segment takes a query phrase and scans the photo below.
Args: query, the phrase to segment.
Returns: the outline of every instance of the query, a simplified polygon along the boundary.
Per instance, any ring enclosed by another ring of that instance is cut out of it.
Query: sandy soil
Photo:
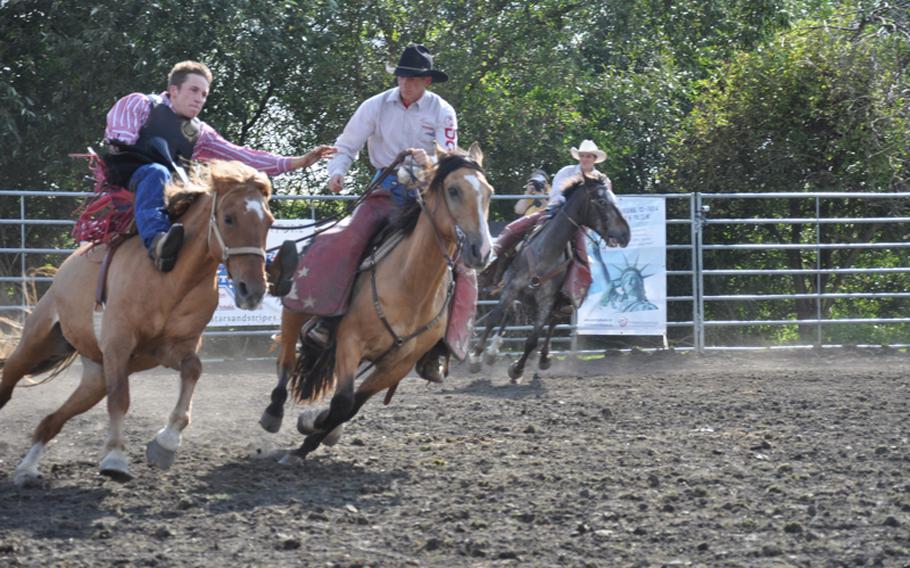
[[[22,490],[0,479],[0,566],[193,565],[430,566],[909,566],[910,554],[910,358],[905,353],[863,353],[715,355],[630,354],[577,364],[564,362],[520,385],[509,385],[502,368],[479,375],[457,374],[441,387],[406,378],[390,407],[372,399],[352,422],[338,446],[318,449],[302,466],[281,466],[267,455],[303,441],[293,428],[297,412],[290,408],[281,433],[269,436],[256,424],[273,384],[273,364],[265,361],[208,363],[197,392],[194,417],[174,466],[164,473],[144,464],[144,445],[163,424],[176,398],[177,376],[156,371],[135,376],[128,424],[134,481],[121,485],[96,474],[106,426],[104,404],[69,422],[43,462],[45,486]],[[19,390],[0,414],[0,474],[11,477],[40,418],[54,409],[77,383],[78,367],[49,385]]]

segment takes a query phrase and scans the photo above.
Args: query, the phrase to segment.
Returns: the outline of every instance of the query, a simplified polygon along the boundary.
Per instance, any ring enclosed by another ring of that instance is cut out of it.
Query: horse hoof
[[[498,356],[498,354],[492,353],[486,353],[484,356],[484,363],[489,366],[494,366],[497,360]]]
[[[165,448],[155,439],[154,439],[146,445],[146,456],[149,464],[154,465],[163,470],[168,470],[175,460],[176,452]]]
[[[120,483],[124,483],[128,482],[132,480],[134,476],[128,471],[124,471],[116,469],[106,468],[100,469],[100,474],[105,476],[115,481]]]
[[[14,475],[13,482],[16,487],[25,489],[32,488],[37,488],[44,485],[44,479],[37,471],[21,470],[17,469]]]
[[[469,369],[470,373],[475,374],[481,372],[482,368],[482,363],[480,360],[474,361],[473,359],[470,363]]]
[[[551,363],[552,364],[550,359],[540,359],[538,362],[538,368],[541,370],[547,370],[551,367]]]
[[[297,424],[297,428],[298,432],[304,435],[308,435],[317,431],[315,424],[316,419],[322,411],[318,408],[314,407],[308,407],[303,410],[298,417]]]
[[[278,464],[285,466],[294,466],[299,465],[303,463],[303,459],[296,455],[291,452],[286,452],[283,457],[278,460]]]
[[[110,478],[115,481],[123,483],[127,482],[133,479],[133,475],[129,472],[128,463],[124,455],[120,452],[115,450],[110,452],[102,461],[100,465],[100,473]]]
[[[509,376],[513,384],[517,384],[521,379],[523,375],[523,369],[519,369],[515,363],[509,366],[508,371]]]
[[[340,438],[342,434],[345,426],[341,424],[336,427],[322,440],[322,444],[329,447],[333,446],[337,443]]]
[[[275,433],[279,432],[283,420],[283,416],[273,416],[267,408],[263,413],[259,421],[259,423],[263,429],[270,433]]]

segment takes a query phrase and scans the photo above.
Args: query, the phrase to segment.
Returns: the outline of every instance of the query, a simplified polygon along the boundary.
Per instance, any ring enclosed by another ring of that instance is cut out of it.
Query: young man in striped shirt
[[[135,217],[137,229],[155,266],[164,273],[170,271],[176,263],[177,254],[183,243],[183,227],[179,224],[172,224],[164,204],[163,189],[171,178],[170,157],[176,165],[181,160],[238,160],[269,175],[275,175],[308,166],[335,153],[334,147],[321,145],[302,156],[285,157],[233,144],[227,141],[210,126],[197,118],[204,107],[212,80],[212,73],[204,63],[184,61],[175,65],[169,74],[167,90],[157,95],[133,93],[118,100],[108,113],[105,139],[111,144],[111,151],[104,156],[106,173],[110,182],[128,187],[135,192]],[[297,262],[296,248],[292,240],[283,244],[269,268],[272,294],[283,295],[290,289],[290,279]],[[155,146],[154,139],[163,140],[171,156],[162,156]]]

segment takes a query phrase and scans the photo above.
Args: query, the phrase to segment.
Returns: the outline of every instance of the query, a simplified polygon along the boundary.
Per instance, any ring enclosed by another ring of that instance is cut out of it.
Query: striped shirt
[[[358,155],[363,146],[367,143],[370,162],[374,168],[381,169],[391,164],[400,152],[412,147],[424,149],[430,156],[435,154],[435,142],[445,149],[451,151],[457,146],[457,123],[456,114],[452,106],[438,95],[426,90],[421,98],[406,107],[402,104],[398,86],[365,100],[358,108],[335,143],[338,151],[327,165],[329,176],[344,175]]]
[[[214,159],[237,160],[269,175],[275,175],[289,171],[291,158],[280,156],[267,152],[236,145],[227,141],[209,125],[200,121],[200,134],[193,151],[192,160],[209,160]],[[133,93],[120,99],[107,114],[107,126],[105,132],[105,140],[118,140],[126,144],[134,144],[138,139],[140,131],[148,118],[151,108],[148,95],[140,93]],[[160,95],[165,104],[171,106],[169,95],[165,92]]]

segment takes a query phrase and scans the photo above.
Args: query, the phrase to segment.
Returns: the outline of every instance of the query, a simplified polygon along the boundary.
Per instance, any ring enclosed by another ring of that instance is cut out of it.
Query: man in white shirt
[[[413,158],[419,165],[426,165],[437,144],[448,151],[457,147],[457,118],[453,107],[441,97],[427,90],[429,84],[448,81],[446,73],[433,68],[433,57],[423,45],[409,45],[402,54],[397,66],[386,69],[396,75],[398,86],[378,94],[362,102],[336,141],[337,154],[328,162],[329,189],[336,193],[343,189],[347,172],[366,143],[371,165],[377,170],[374,179],[403,151],[411,149]],[[284,299],[284,305],[293,311],[325,317],[342,316],[347,310],[358,262],[370,238],[399,208],[415,198],[407,188],[399,184],[396,176],[390,175],[358,206],[350,217],[336,228],[317,237],[301,262],[292,292]],[[418,374],[432,382],[442,382],[441,358],[448,353],[440,344],[423,357],[417,366]],[[329,342],[330,328],[321,321],[308,330],[307,337],[319,346]],[[457,273],[456,290],[469,288],[473,272],[461,267]],[[449,325],[462,319],[452,312]],[[463,309],[464,302],[455,302],[456,309]],[[474,302],[470,302],[470,311],[475,309]]]
[[[596,163],[604,162],[607,154],[592,141],[587,139],[582,141],[578,148],[572,147],[570,152],[573,158],[578,160],[578,164],[570,164],[560,169],[554,177],[549,196],[549,201],[547,209],[520,218],[508,224],[494,242],[494,253],[497,258],[510,256],[517,245],[534,227],[546,221],[565,201],[563,191],[567,183],[581,174],[590,177],[602,177],[608,188],[611,188],[611,181],[594,167]],[[587,267],[589,262],[587,255],[584,230],[580,229],[575,234],[573,246],[578,262]],[[504,271],[510,261],[505,259],[500,270]],[[497,280],[494,284],[494,289],[499,289],[503,284]]]
[[[454,150],[457,145],[457,118],[453,107],[441,97],[427,90],[430,83],[448,81],[448,75],[432,68],[432,58],[424,46],[413,45],[406,48],[397,67],[392,70],[397,76],[398,86],[367,99],[357,109],[336,142],[338,152],[328,164],[329,188],[337,194],[343,187],[345,174],[366,143],[371,164],[377,171],[389,166],[401,151],[416,148],[432,155],[436,143],[448,151]],[[392,177],[385,186],[397,185]],[[397,202],[401,198],[392,190]]]

